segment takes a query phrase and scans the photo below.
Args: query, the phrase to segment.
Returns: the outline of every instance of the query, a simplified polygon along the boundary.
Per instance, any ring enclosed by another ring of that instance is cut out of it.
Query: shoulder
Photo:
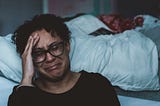
[[[83,75],[81,76],[84,76],[90,78],[102,79],[107,80],[108,80],[108,79],[99,73],[89,72],[83,70],[79,72]]]
[[[93,82],[96,83],[96,82],[100,84],[106,84],[104,85],[108,84],[106,85],[111,85],[110,81],[105,77],[99,73],[88,72],[86,71],[81,71],[81,75],[83,78]]]
[[[25,86],[21,85],[18,85],[14,86],[12,94],[16,94],[15,93],[19,94],[23,93],[21,94],[28,94],[29,93],[30,95],[30,92],[34,92],[37,91],[37,88],[33,86]]]

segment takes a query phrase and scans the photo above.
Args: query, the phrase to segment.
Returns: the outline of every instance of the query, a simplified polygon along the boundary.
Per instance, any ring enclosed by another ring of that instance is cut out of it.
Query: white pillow
[[[13,91],[13,87],[19,83],[16,83],[5,78],[0,76],[0,86],[1,84],[0,89],[0,106],[9,106],[7,104],[9,96],[12,92]]]
[[[72,33],[71,46],[70,58],[71,60],[71,69],[74,71],[87,70],[85,71],[99,73],[108,78],[114,86],[118,86],[123,89],[126,90],[138,91],[145,90],[159,90],[160,88],[158,73],[158,59],[157,48],[154,42],[150,39],[143,35],[143,34],[133,30],[129,30],[119,34],[115,35],[103,35],[95,37],[93,36],[87,35],[90,33],[102,27],[108,29],[100,20],[96,19],[96,17],[89,15],[85,15],[74,19],[66,23]]]
[[[76,33],[78,32],[78,33],[83,35],[83,34],[87,35],[85,34],[89,34],[95,31],[100,28],[104,28],[111,31],[109,27],[108,27],[101,21],[96,17],[92,15],[88,15],[90,14],[86,15],[83,15],[71,20],[72,21],[66,22],[66,24],[69,28],[72,33]],[[75,34],[71,35],[73,36]]]
[[[22,76],[21,75],[22,71],[21,60],[18,54],[17,54],[15,45],[13,44],[11,38],[12,34],[7,34],[9,35],[2,37],[1,35],[0,38],[0,51],[1,49],[0,56],[0,70],[4,77],[5,77],[11,80],[16,82],[20,82]]]
[[[157,47],[159,54],[159,58],[160,56],[160,19],[157,18],[150,15],[138,15],[141,16],[144,18],[144,22],[142,27],[138,27],[134,30],[136,30],[142,33],[146,36],[153,40],[155,43]]]
[[[90,37],[87,35],[81,35],[77,34],[72,36],[71,43],[71,50],[70,54],[71,62],[71,68],[72,70],[77,72],[83,70],[87,70],[85,71],[99,73],[106,77],[111,81],[112,85],[117,86],[125,90],[139,91],[146,90],[158,90],[160,89],[158,73],[158,58],[156,45],[149,39],[140,33],[132,30],[130,31],[126,31],[123,33],[112,36],[105,35],[94,37]]]

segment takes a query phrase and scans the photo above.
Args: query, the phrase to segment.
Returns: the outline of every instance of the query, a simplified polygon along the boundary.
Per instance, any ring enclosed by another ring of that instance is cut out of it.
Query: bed
[[[72,33],[71,38],[71,53],[70,51],[71,67],[72,71],[77,71],[85,70],[89,72],[97,72],[108,78],[111,82],[115,89],[118,95],[118,97],[122,106],[156,106],[160,106],[160,86],[158,70],[159,56],[159,52],[158,33],[159,29],[157,30],[160,21],[156,18],[152,17],[152,23],[148,23],[144,21],[143,27],[138,27],[134,29],[126,30],[120,33],[111,33],[113,32],[109,27],[96,17],[92,15],[82,15],[70,20],[68,20],[64,23],[68,26]],[[12,34],[9,34],[3,37],[0,37],[0,47],[1,51],[0,60],[0,86],[0,102],[0,106],[7,106],[7,100],[9,95],[12,91],[13,86],[17,85],[20,82],[21,78],[22,69],[20,56],[16,52],[15,46],[12,42],[11,38]],[[155,35],[151,36],[149,31],[153,31]],[[159,23],[155,26],[155,18]],[[143,17],[151,17],[147,15]],[[156,35],[156,39],[152,37]],[[153,29],[156,28],[156,30]]]
[[[156,101],[143,99],[131,97],[126,96],[118,95],[119,101],[120,99],[121,106],[159,106],[160,104],[160,102]],[[0,88],[0,106],[7,106],[7,103],[8,97],[12,91],[13,86],[17,85],[19,83],[16,83],[5,78],[4,77],[0,77],[0,85],[2,85]]]

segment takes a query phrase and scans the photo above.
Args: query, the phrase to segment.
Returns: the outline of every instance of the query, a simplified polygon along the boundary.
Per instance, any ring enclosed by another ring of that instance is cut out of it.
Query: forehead
[[[52,36],[51,33],[49,33],[45,30],[44,29],[42,30],[36,31],[32,33],[32,37],[33,36],[37,33],[38,37],[39,35],[39,40],[36,46],[36,48],[47,48],[51,43],[56,42],[54,43],[62,41],[59,36],[58,36],[55,32]]]

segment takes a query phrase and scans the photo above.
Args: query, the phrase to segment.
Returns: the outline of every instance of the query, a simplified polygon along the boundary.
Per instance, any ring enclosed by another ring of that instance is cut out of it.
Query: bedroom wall
[[[30,17],[36,14],[44,12],[43,11],[43,0],[0,0],[0,14],[1,12],[0,19],[0,35],[3,36],[9,33],[13,33],[13,32],[17,26],[19,26],[21,24],[27,19],[32,18]]]
[[[16,28],[18,26],[27,19],[31,18],[33,15],[41,13],[53,13],[62,16],[69,16],[74,15],[78,13],[89,13],[95,15],[103,14],[118,13],[128,17],[143,13],[148,13],[152,15],[157,15],[158,13],[160,17],[160,0],[0,0],[0,14],[1,12],[0,19],[0,37],[9,33],[13,33],[13,32]]]
[[[113,13],[119,13],[123,15],[124,16],[128,17],[132,17],[136,15],[143,14],[147,14],[155,16],[160,16],[160,0],[111,0],[112,7],[111,9]]]
[[[108,14],[109,12],[110,14],[111,3],[110,5],[110,0],[48,0],[48,5],[49,13],[53,13],[58,15],[61,16],[70,16],[80,13],[87,13],[91,14],[96,15],[104,13]]]
[[[54,13],[61,16],[69,16],[74,15],[78,13],[90,13],[94,15],[105,13],[110,13],[110,0],[0,0],[0,14],[1,12],[0,19],[0,36],[3,36],[9,33],[13,33],[15,29],[27,19],[31,18],[34,15],[40,13]]]
[[[122,14],[124,16],[128,17],[132,17],[136,15],[143,14],[147,14],[155,16],[160,16],[160,0],[48,0],[48,11],[49,13],[53,13],[62,16],[68,16],[73,15],[79,13],[89,13],[95,15],[103,14],[116,13]]]

